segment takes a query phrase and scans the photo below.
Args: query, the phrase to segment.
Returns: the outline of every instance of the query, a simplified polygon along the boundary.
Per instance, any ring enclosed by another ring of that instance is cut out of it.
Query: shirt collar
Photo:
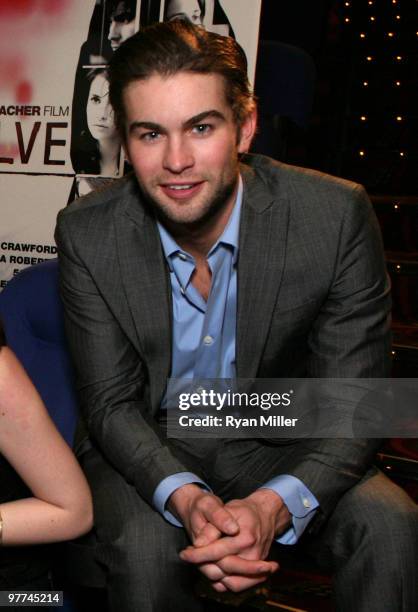
[[[208,255],[214,252],[214,251],[220,243],[226,244],[232,246],[234,254],[233,261],[235,264],[238,256],[239,242],[239,231],[243,192],[243,182],[240,174],[239,176],[238,183],[238,188],[233,210],[226,226],[222,234],[210,251]],[[171,256],[179,252],[188,255],[183,249],[181,249],[172,236],[161,223],[157,219],[157,225],[164,253],[171,271],[172,271]]]

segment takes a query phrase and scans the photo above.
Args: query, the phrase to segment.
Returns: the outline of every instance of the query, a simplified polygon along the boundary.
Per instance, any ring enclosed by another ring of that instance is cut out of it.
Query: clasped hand
[[[276,571],[279,567],[276,562],[266,560],[275,537],[289,526],[292,517],[280,496],[270,489],[260,489],[243,499],[233,500],[225,504],[219,498],[195,485],[186,485],[176,491],[170,498],[170,509],[179,517],[191,538],[192,544],[180,553],[181,560],[197,565],[202,573],[212,581],[213,588],[219,592],[228,590],[238,592],[264,582],[270,574]]]

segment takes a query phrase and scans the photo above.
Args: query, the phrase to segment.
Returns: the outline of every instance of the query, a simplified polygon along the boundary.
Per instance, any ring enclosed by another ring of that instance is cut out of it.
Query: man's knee
[[[384,547],[389,554],[389,549],[400,550],[407,552],[417,551],[418,543],[418,508],[404,491],[382,474],[376,471],[369,477],[364,479],[343,496],[338,505],[334,514],[341,515],[341,519],[348,528],[346,532],[346,537],[351,540],[351,545],[355,547],[365,544],[375,547]]]

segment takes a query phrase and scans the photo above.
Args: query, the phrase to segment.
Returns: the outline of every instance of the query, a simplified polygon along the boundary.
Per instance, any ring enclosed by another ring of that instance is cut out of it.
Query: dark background
[[[416,0],[294,0],[290,2],[263,0],[260,27],[260,42],[255,91],[259,98],[260,130],[254,149],[283,161],[313,168],[362,183],[369,193],[381,226],[388,268],[393,286],[394,373],[398,376],[418,376],[418,170],[417,119],[418,97],[417,69],[418,25]],[[298,105],[305,97],[306,103],[301,110]]]

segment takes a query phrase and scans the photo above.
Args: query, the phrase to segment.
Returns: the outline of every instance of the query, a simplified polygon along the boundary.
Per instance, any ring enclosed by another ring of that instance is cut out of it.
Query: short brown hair
[[[124,141],[126,119],[122,93],[131,82],[147,79],[153,75],[170,76],[182,71],[204,74],[216,73],[224,78],[226,99],[231,108],[237,125],[241,126],[244,120],[255,107],[255,103],[247,74],[247,61],[244,51],[234,39],[213,33],[185,21],[177,21],[154,24],[138,32],[127,40],[116,50],[109,64],[109,98],[115,113],[115,123]]]

